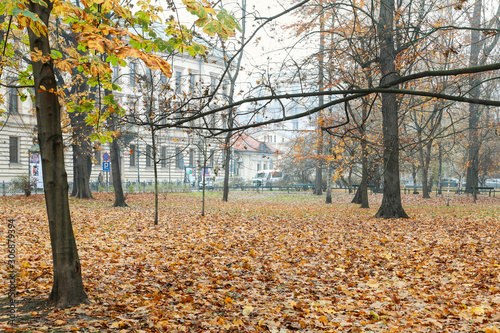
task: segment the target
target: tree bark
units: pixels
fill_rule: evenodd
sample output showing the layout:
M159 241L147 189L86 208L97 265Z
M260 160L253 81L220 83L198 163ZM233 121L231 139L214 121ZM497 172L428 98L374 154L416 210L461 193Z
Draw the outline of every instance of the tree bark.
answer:
M430 139L423 148L422 146L421 149L421 153L422 175L422 192L423 198L430 198L429 184L429 180L428 176L429 172L431 156L433 139Z
M323 144L323 134L322 125L323 111L320 111L318 118L318 131L317 154L317 161L314 193L317 195L322 195L322 166ZM324 88L324 51L325 47L324 36L324 25L323 12L322 10L320 21L320 34L319 57L319 89L321 92ZM320 95L318 99L320 107L324 104L324 96Z
M154 221L154 225L158 225L159 200L158 197L158 168L157 153L156 132L153 126L151 126L152 148L152 152L153 156L152 157L154 169L154 177L155 199L155 204Z
M368 195L368 153L366 140L364 136L366 134L363 134L363 138L361 143L362 149L362 178L360 186L361 194L361 208L369 208Z
M49 299L51 303L58 307L66 307L80 304L88 301L83 285L81 268L69 210L67 173L64 164L64 146L61 125L61 115L53 64L52 59L45 62L39 61L32 61L35 92L38 137L42 161L44 188L50 235L53 263L53 284ZM41 51L44 58L51 59L51 54L48 36L38 36L29 28L28 33L31 53ZM46 7L31 1L27 4L30 11L34 13L49 27L49 18L53 5L52 1L46 0Z
M477 198L476 189L478 182L478 178L479 164L478 160L479 150L478 129L479 117L479 105L473 104L469 104L469 134L468 157L468 163L466 177L466 191L472 192L474 197L475 202ZM471 30L471 45L469 63L470 66L476 66L479 62L479 58L481 47L480 39L481 37L481 32L477 30ZM480 74L474 74L469 77L470 95L474 98L478 98L481 92L479 84L481 76ZM473 9L473 13L471 23L471 27L480 27L481 21L482 0L475 0Z
M400 185L399 162L399 143L398 120L398 106L395 94L390 94L384 93L382 97L383 139L384 153L383 151L384 171L384 186L382 203L375 217L384 218L409 218L402 206ZM382 80L380 84L384 84L393 81L397 78L395 62L394 35L393 37L394 15L395 11L394 0L381 0L380 9L380 18L377 33L381 44L380 55L380 60Z
M225 138L224 147L225 156L224 169L223 197L221 201L228 202L229 190L230 165L231 159L231 143L232 131L228 131ZM228 127L230 130L233 126L233 109L231 108L229 112Z
M73 168L73 187L71 195L83 199L92 199L93 197L90 188L90 179L92 168L92 146L88 136L93 128L85 123L86 112L71 112L69 115L72 128ZM80 94L89 89L88 86L81 82L76 93Z
M226 135L224 148L225 154L224 178L223 191L223 196L222 201L227 202L228 201L229 193L230 161L231 163L231 140L233 133L231 130L234 126L234 110L232 107L229 111L228 120L228 128L229 130ZM234 74L229 71L228 72L230 79L231 84L228 99L229 104L233 103L236 84L237 76L238 78L239 71L237 70ZM246 30L246 0L242 0L241 39L243 44L245 40ZM244 52L239 53L237 63L235 67L240 69L241 65L242 59Z
M442 150L443 148L439 142L438 144L439 154L439 158L438 177L438 182L437 187L438 185L438 190L437 194L440 195L442 195L442 180L443 178L442 173L443 157Z
M110 160L111 158L111 169L113 181L113 185L115 196L115 201L112 207L127 207L123 190L121 177L120 154L120 150L118 142L115 137L111 143ZM117 129L115 114L111 114L109 120L111 129L114 131Z
M327 183L326 196L325 203L327 204L331 204L332 202L332 162L328 160L327 165ZM332 153L333 146L332 139L330 136L328 146L328 155Z

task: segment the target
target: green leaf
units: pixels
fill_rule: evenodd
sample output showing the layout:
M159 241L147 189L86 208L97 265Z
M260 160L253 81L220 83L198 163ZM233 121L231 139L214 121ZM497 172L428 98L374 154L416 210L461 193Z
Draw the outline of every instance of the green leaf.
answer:
M62 57L62 53L59 51L55 50L51 50L52 58L55 59L61 59Z

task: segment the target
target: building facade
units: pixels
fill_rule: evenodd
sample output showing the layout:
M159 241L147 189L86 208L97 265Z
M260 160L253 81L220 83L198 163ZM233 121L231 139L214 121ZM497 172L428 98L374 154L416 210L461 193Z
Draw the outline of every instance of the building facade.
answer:
M114 93L115 98L125 111L126 115L120 118L118 141L120 149L121 178L124 183L152 183L154 178L154 166L156 162L160 182L184 182L200 175L200 166L204 165L209 169L222 168L222 146L219 140L211 138L206 129L224 126L223 121L220 117L212 116L208 119L200 119L182 124L177 128L171 126L177 118L181 119L197 112L199 97L214 92L217 85L221 83L213 99L214 106L223 104L227 85L222 77L225 66L222 58L214 56L204 60L178 54L170 60L173 75L169 79L157 71L152 71L131 59L126 67L113 67L113 80L121 86L121 91ZM33 101L21 97L26 92L13 88L1 88L0 93L1 99L0 126L0 182L9 183L14 179L27 174L40 175L34 167L37 152L36 135L36 120ZM93 166L91 174L91 183L98 180L112 182L111 174L107 172L109 165L106 160L110 152L110 143L102 144L94 141L92 154ZM69 183L73 178L73 157L71 137L69 127L62 124L65 131L65 163Z

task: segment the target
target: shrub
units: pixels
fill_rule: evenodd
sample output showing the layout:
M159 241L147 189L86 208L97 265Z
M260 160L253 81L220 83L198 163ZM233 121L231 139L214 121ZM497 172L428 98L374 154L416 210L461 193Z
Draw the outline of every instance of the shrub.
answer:
M30 176L28 175L23 175L16 178L11 181L10 190L11 192L15 192L22 191L27 197L31 195L32 187L33 189L36 185L35 181L31 180Z

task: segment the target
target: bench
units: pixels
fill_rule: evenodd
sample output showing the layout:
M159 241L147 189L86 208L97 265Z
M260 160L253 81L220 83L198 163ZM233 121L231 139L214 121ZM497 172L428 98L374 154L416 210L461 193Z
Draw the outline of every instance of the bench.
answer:
M383 193L383 190L373 185L367 185L367 190L371 190L373 194L376 193ZM357 185L352 185L353 188L355 192L356 192L359 187L362 186L359 184L355 184Z
M314 189L315 185L315 184L310 183L306 184L307 183L302 184L298 183L300 184L294 184L292 185L298 192L301 188L303 191L307 191L310 188Z
M409 186L405 186L404 190L404 194L407 194L407 190L409 195L411 191L412 188L413 190L413 194L419 194L418 189L422 189L422 186L418 186L408 185ZM432 189L431 185L428 189L429 193L433 192L432 191Z
M479 186L474 188L479 192L484 191L486 192L487 190L489 193L490 198L491 196L491 192L495 190L495 188L494 187L484 186ZM472 188L471 188L464 189L457 189L456 193L459 194L463 191L465 193L473 193Z

